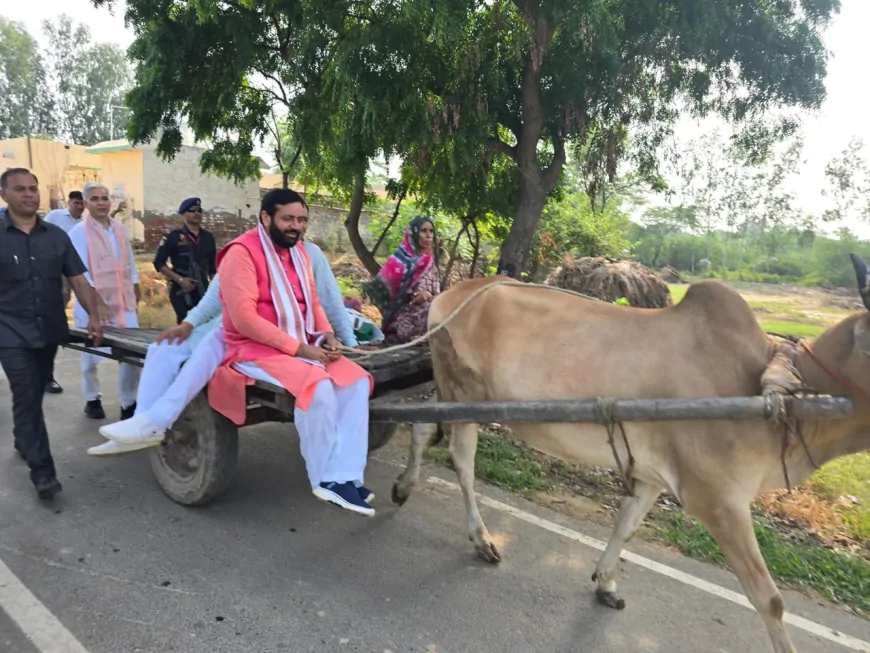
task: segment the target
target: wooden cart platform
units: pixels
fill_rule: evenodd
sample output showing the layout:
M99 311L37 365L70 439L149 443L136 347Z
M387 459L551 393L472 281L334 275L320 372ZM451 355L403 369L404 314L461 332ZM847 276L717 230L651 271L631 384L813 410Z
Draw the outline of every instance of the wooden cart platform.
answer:
M207 400L207 391L203 390L189 405L172 429L168 430L163 443L149 450L152 469L164 492L173 500L184 505L203 505L223 494L232 482L238 462L238 429L234 423L212 409ZM421 346L367 358L352 355L374 378L375 388L372 398L372 407L416 398L432 389L432 369L429 350ZM105 327L101 347L108 350L95 350L84 328L71 327L71 340L65 347L142 367L149 346L161 329ZM246 426L267 422L292 422L294 400L283 388L261 381L249 387ZM371 422L369 432L369 450L373 451L385 445L393 437L398 425L394 422Z

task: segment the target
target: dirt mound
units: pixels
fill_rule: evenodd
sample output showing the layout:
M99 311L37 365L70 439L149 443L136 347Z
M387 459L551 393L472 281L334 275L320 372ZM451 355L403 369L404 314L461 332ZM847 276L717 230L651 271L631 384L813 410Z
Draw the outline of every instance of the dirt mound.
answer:
M345 255L331 263L331 267L334 273L337 278L344 278L348 280L356 287L360 287L372 277L355 255Z
M565 263L563 267L556 270L547 278L547 284L574 291L612 303L623 296L631 306L642 308L664 308L672 305L673 301L667 285L655 271L635 261L613 259L608 257L588 257Z

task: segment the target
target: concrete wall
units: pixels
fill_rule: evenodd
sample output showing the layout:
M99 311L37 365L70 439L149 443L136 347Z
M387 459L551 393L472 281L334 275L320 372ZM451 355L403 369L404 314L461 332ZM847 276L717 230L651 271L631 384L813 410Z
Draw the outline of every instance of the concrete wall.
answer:
M259 187L256 181L247 182L240 186L227 179L201 173L199 166L199 158L205 149L185 145L170 163L159 158L152 148L143 148L143 174L146 214L157 215L174 215L182 201L189 197L201 197L204 212L211 214L256 215L259 203Z
M310 209L310 219L307 237L328 251L352 251L344 222L346 210L312 205ZM202 225L214 234L219 247L227 243L239 235L256 226L256 215L241 216L206 214ZM154 250L162 236L170 230L181 226L181 220L176 216L168 216L146 215L143 219L144 227L144 245L147 250ZM363 237L369 246L373 245L375 238L369 237L364 230L368 222L368 215L364 212L361 218L363 229Z
M171 163L160 159L152 148L142 148L145 207L143 217L145 246L149 249L155 248L161 237L168 231L182 225L177 213L180 202L189 197L200 197L202 202L205 228L213 232L219 245L228 242L254 225L259 206L260 191L256 180L239 186L227 179L201 173L199 166L199 157L205 149L184 145Z

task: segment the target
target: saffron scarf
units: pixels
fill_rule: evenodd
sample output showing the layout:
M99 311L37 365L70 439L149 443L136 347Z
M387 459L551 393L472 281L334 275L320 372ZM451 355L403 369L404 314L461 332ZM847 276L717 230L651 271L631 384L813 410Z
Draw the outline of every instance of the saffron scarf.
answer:
M272 240L262 223L258 223L259 240L265 255L269 277L272 300L278 317L278 327L303 344L308 344L309 336L313 336L315 346L319 346L325 337L323 333L315 331L311 290L310 268L303 248L299 245L289 248L289 254L300 282L307 309L303 314L285 270ZM322 363L302 358L308 362L324 368Z
M410 300L420 281L433 264L437 264L437 238L433 241L432 254L422 253L419 241L419 234L423 224L435 224L432 220L425 216L416 216L405 230L403 241L380 270L377 276L363 287L363 294L380 310L382 317L382 329L386 330L399 312Z
M124 230L115 218L108 218L116 240L120 257L116 256L115 249L105 229L89 213L84 216L84 228L86 232L88 267L95 290L107 305L110 312L109 320L111 324L126 327L126 310L136 310L136 301L132 275L134 262L130 254L129 244Z

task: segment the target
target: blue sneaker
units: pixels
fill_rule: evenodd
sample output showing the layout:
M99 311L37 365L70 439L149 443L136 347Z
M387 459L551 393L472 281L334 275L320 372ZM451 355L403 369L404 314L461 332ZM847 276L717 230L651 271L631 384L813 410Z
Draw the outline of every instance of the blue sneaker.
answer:
M375 516L375 510L368 505L362 498L354 484L350 482L343 483L329 482L323 482L312 491L316 497L322 500L336 505L347 510L366 516Z
M372 491L367 488L363 486L357 486L356 488L361 499L367 504L371 504L375 497L375 495Z

